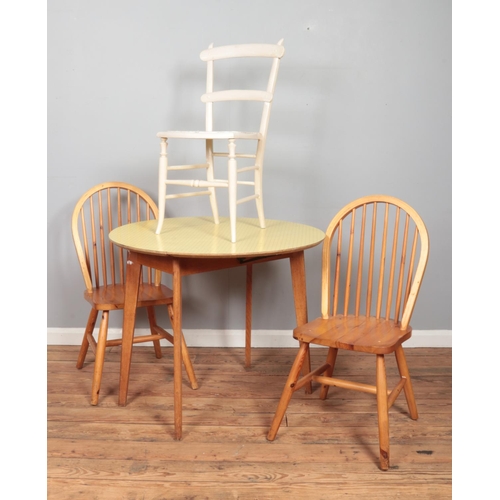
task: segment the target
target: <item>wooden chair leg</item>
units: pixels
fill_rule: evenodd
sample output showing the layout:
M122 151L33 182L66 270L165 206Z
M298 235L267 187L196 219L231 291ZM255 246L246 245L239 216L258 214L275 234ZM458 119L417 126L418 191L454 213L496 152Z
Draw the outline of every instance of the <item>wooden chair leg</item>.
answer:
M183 333L182 336L182 358L191 387L194 390L198 389L198 384L189 354L186 342Z
M89 346L88 335L93 333L98 313L96 309L92 308L89 315L85 331L83 337L76 365L77 369L81 369L83 366Z
M306 285L304 252L301 251L290 255L290 264L292 279L292 284L296 317L296 323L298 327L306 324L308 320ZM311 372L310 352L308 348L302 367L302 375L304 376ZM312 394L312 383L310 380L305 386L305 394Z
M91 396L91 405L98 405L99 394L102 376L106 345L109 319L109 311L102 311L102 318L100 326L95 357L94 373L93 378Z
M385 363L385 356L377 354L376 363L376 377L377 399L378 422L379 436L380 466L382 470L388 470L390 461L389 442L388 400L387 393L387 385Z
M311 372L310 350L308 349L305 357L304 360L302 368L302 376L304 376ZM305 394L312 394L312 382L310 382L305 385L305 389L304 390Z
M328 353L327 358L327 362L330 366L323 375L327 377L331 377L333 373L336 360L339 349L330 347ZM320 399L325 400L328 394L330 386L326 384L321 387Z
M289 403L292 395L295 391L294 386L300 374L304 361L309 353L309 343L301 343L298 353L295 359L289 374L283 391L274 417L266 439L272 442L275 438Z
M157 325L155 311L153 306L147 306L147 311L150 329L152 335L156 334L155 328ZM157 359L162 359L162 353L160 344L160 340L154 340L153 342L155 353Z
M404 390L405 396L409 409L410 417L415 420L419 419L418 418L418 413L412 385L404 351L402 346L400 346L396 349L395 353L398 369L401 377L406 377L406 382L404 386Z
M199 388L197 380L192 364L189 354L186 342L183 333L181 337L182 341L182 347L181 347L183 363L192 389L195 390ZM170 320L173 326L173 306L171 304L167 305Z

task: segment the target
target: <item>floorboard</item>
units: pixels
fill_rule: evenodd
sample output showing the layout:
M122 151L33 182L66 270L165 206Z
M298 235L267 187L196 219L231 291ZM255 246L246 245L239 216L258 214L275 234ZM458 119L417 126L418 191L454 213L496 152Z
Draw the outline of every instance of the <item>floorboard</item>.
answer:
M252 368L244 368L244 349L191 348L190 353L200 386L197 391L191 390L184 375L183 400L183 440L174 441L172 348L163 348L163 358L156 360L152 348L134 346L127 407L117 406L120 347L107 351L99 406L89 405L94 356L90 353L82 370L75 369L78 346L47 346L47 491L49 500L96 499L158 500L163 499L333 499L449 499L452 495L452 352L446 348L414 348L406 350L420 417L416 422L409 418L404 397L400 396L390 411L391 469L385 473L379 469L376 401L372 395L332 388L326 401L320 401L317 387L310 396L299 390L293 397L275 441L267 442L266 436L296 350L292 348L252 349ZM337 360L336 374L373 384L375 373L374 357L341 352ZM324 362L325 349L312 349L312 365ZM397 371L395 362L388 358L387 366L389 386Z

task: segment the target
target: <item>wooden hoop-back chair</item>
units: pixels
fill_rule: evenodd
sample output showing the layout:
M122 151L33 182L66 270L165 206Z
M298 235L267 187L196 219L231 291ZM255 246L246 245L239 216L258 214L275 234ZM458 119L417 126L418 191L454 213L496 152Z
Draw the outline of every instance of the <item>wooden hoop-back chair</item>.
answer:
M293 336L299 341L300 347L290 372L267 437L271 441L275 439L293 392L314 381L322 385L319 398L326 399L330 385L376 395L381 469L388 470L390 461L389 448L389 410L400 393L404 391L411 419L419 418L409 372L402 344L412 336L410 322L428 259L429 247L428 233L420 216L408 204L392 196L374 195L361 198L346 205L333 219L327 229L322 253L322 278L321 317L294 329ZM376 358L375 386L332 377L338 349L374 354ZM305 360L309 353L310 344L329 347L326 363L299 378ZM388 390L384 355L394 353L400 376L393 390Z
M123 224L157 218L158 210L150 196L142 190L132 185L120 182L108 182L93 187L82 196L74 208L72 219L72 234L78 258L86 287L84 298L90 303L91 307L76 366L82 368L90 345L95 355L95 361L91 395L91 405L97 405L99 396L106 347L121 345L122 339L107 340L109 317L110 311L124 309L126 256L126 251L115 245L109 240L108 235L111 230ZM139 292L137 307L146 307L151 334L134 336L133 343L153 342L156 357L161 358L160 338L173 343L173 336L157 324L155 313L155 306L166 306L171 321L173 313L173 294L171 289L161 283L161 271L144 267ZM185 342L182 336L182 357L192 389L197 389L198 385ZM95 324L100 310L102 315L97 342L93 335Z
M206 92L200 99L206 104L205 131L172 131L160 132L156 135L161 139L159 167L159 192L158 197L159 215L156 233L160 233L163 225L166 199L205 195L209 196L214 222L218 225L219 219L215 188L228 188L229 214L232 242L236 242L236 219L237 205L255 199L260 228L265 228L262 186L262 175L263 161L270 116L280 61L285 51L282 38L277 44L245 44L214 47L210 45L208 49L201 51L200 58L207 63ZM226 59L237 60L244 58L266 58L272 60L266 90L236 89L214 90L214 62ZM232 130L214 131L213 103L236 101L252 101L263 104L259 129L245 132ZM196 139L205 141L205 162L186 165L168 165L167 156L167 141L171 139ZM204 170L204 179L187 179L169 178L167 174L172 171L198 170ZM216 157L225 157L228 161L228 174L223 178L215 178L214 169L214 161ZM246 153L236 149L236 141L249 141L256 145L255 153ZM187 192L167 194L167 185L177 185L196 189ZM253 194L238 199L237 190L240 185L253 186ZM214 151L214 141L227 141L227 150ZM253 180L238 180L238 175L246 172L254 172ZM239 161L250 161L251 165L236 167Z

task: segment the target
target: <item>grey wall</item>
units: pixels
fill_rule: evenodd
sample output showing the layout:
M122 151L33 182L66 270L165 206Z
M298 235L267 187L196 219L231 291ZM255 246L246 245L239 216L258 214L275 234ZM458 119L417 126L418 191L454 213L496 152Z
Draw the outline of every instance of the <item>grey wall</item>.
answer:
M205 67L198 54L212 42L216 45L256 42L273 43L284 37L286 52L280 68L264 166L264 202L267 218L296 221L325 229L337 210L356 197L376 193L390 194L404 199L421 214L430 232L431 255L412 324L415 330L451 329L452 272L451 125L451 0L343 0L319 1L293 0L199 0L186 2L159 0L48 0L48 172L47 241L48 327L84 327L89 309L82 296L84 286L71 237L70 220L73 206L84 191L102 181L119 180L136 184L157 199L158 130L203 128L204 107L199 98L204 91ZM184 282L184 328L244 329L244 269L187 277ZM290 274L286 260L254 267L254 329L287 329L295 326ZM310 318L319 314L320 284L320 247L306 251L309 310ZM210 214L207 198L172 201L167 216ZM241 215L256 217L252 204L241 205ZM122 320L117 315L110 326L120 326ZM137 326L145 325L145 317L140 315ZM221 214L227 215L225 204L220 203Z

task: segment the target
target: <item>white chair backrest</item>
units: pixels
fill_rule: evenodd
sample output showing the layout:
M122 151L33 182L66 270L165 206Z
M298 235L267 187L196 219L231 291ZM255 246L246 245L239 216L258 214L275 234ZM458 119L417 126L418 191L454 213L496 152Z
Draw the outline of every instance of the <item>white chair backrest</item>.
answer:
M283 38L276 44L249 44L231 45L216 47L210 46L200 54L201 60L207 62L207 76L206 93L202 95L201 99L206 105L206 131L213 131L213 103L228 101L254 101L263 103L263 109L259 130L264 138L267 133L272 102L276 85L280 59L284 56ZM272 62L266 90L245 89L231 89L214 91L214 61L225 59L244 58L271 58Z

